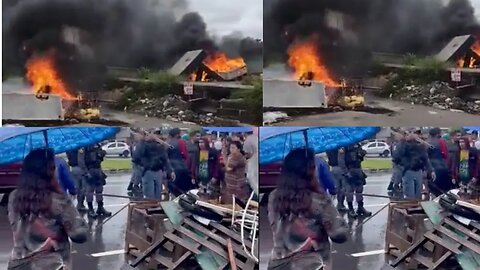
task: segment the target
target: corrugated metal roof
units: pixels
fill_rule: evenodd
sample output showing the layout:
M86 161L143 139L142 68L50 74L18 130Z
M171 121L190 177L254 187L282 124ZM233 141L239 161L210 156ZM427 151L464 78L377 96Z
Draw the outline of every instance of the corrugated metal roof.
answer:
M458 36L452 39L435 57L437 59L444 62L448 61L457 60L461 57L465 55L467 51L475 42L475 38L471 35L465 35L461 36Z

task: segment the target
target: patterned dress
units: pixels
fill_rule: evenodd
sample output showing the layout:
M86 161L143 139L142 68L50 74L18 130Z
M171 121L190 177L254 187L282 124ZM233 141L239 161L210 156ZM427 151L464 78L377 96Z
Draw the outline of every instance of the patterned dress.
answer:
M14 244L8 267L9 270L53 270L62 269L67 270L71 269L71 248L70 239L75 242L86 242L89 228L74 206L72 201L64 194L52 193L51 214L48 216L41 215L37 216L31 215L27 217L23 218L15 211L13 206L17 191L13 191L10 196L8 207L8 217L13 233Z
M222 189L222 199L223 203L228 204L232 204L232 195L234 195L240 199L246 201L248 198L246 175L246 158L240 153L233 153L228 156L225 175L224 186ZM231 168L233 170L228 170L227 168Z
M300 269L323 269L322 267L331 260L330 255L331 249L330 238L346 237L348 229L343 218L341 218L333 205L332 201L326 192L312 194L312 202L309 216L282 216L274 210L274 203L276 196L276 189L269 195L268 212L268 217L273 233L273 247L271 259L267 269L289 270Z

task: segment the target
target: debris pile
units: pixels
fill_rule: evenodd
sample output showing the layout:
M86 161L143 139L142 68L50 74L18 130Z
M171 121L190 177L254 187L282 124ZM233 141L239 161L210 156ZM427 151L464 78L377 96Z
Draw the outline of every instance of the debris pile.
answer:
M434 108L442 110L446 110L476 114L480 114L480 100L475 101L473 100L467 100L460 97L458 91L447 84L443 82L435 82L425 85L408 85L396 90L396 98L414 104L421 104L433 107Z
M190 122L197 123L202 125L215 123L215 118L212 113L202 114L195 112L190 108L190 104L177 95L170 94L163 97L148 98L146 97L135 100L130 100L129 106L125 107L125 110L130 112L137 113L144 115L147 117L154 117L176 122Z

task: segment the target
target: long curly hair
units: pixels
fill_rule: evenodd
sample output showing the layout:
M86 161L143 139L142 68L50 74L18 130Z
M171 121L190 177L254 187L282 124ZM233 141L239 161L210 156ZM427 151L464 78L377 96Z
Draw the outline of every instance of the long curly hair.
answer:
M59 192L59 186L55 185L54 176L55 169L54 152L50 149L34 149L26 157L24 161L21 176L17 188L16 195L13 202L15 211L17 212L23 217L31 215L47 215L50 213L51 199L52 192Z
M311 149L296 149L289 152L289 153L284 160L281 175L279 179L274 200L274 208L276 212L283 216L292 214L297 215L308 215L312 201L312 193L316 192L320 192L319 184L314 175L315 166L314 153Z

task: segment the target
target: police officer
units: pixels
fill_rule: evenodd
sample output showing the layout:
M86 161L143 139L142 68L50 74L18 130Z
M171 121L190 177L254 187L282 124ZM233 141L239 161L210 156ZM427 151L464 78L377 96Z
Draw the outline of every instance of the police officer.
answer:
M78 150L67 151L68 164L72 168L71 172L75 182L75 188L77 192L77 210L80 212L84 212L88 209L84 205L85 198L86 184L86 177L87 171L85 166L83 157L84 157L83 153L83 149Z
M348 206L348 213L349 217L354 218L358 216L370 216L371 212L367 211L364 207L363 196L363 190L366 183L366 176L361 167L361 164L365 157L366 153L358 144L355 144L345 148L345 164L347 168L348 172L346 182L346 198ZM356 214L353 205L353 194L355 194L356 200L358 206Z
M106 152L102 150L98 144L94 144L85 148L84 155L85 165L88 171L86 179L86 191L87 193L86 198L88 207L88 211L87 213L89 217L94 218L98 216L111 216L111 212L107 212L104 208L102 192L103 194L103 187L106 183L106 176L101 168L101 163L103 162ZM95 193L96 201L98 206L96 214L93 207L93 194Z
M332 169L331 170L333 177L334 175L336 189L337 193L337 210L340 212L347 212L347 209L344 204L345 200L346 182L346 176L348 172L345 163L345 155L343 147L342 149L338 149L327 152L328 162Z

